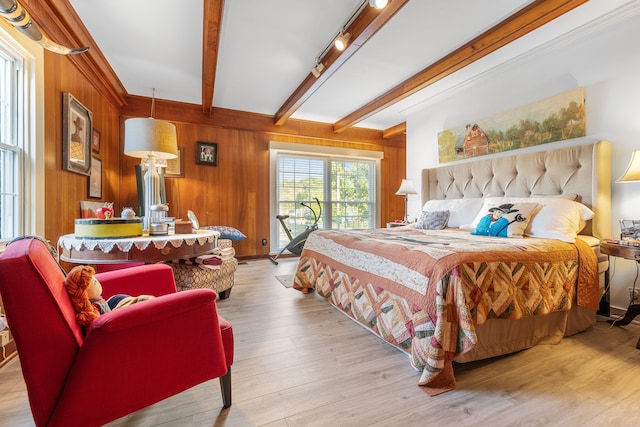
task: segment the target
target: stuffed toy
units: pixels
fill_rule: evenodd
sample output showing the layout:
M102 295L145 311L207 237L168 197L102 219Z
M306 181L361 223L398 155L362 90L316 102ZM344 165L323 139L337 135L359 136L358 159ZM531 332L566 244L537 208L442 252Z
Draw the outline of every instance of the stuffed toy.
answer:
M153 298L153 296L147 295L143 295L136 297L120 294L115 295L106 300L102 296L102 286L95 276L95 270L90 266L81 265L73 268L66 277L65 284L66 289L76 313L76 320L81 325L87 325L97 318L102 314L127 305Z

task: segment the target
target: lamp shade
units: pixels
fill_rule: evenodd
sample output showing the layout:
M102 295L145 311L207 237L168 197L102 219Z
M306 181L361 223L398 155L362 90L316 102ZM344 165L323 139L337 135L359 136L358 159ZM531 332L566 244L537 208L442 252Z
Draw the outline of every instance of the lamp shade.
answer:
M632 153L631 159L625 172L616 182L625 182L640 181L640 150L637 150Z
M414 187L413 181L405 179L403 179L400 187L395 194L400 195L417 194L417 193Z
M177 158L178 151L177 144L176 128L175 125L167 121L150 118L130 118L125 121L125 137L124 154L133 157L142 158L146 158L150 155L154 155L158 159L172 159Z

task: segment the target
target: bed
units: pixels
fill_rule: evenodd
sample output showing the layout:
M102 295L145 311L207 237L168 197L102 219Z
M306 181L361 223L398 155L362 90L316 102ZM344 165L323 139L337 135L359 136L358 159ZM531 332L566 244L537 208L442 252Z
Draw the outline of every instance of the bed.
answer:
M422 176L423 211L417 225L371 230L321 230L310 235L299 260L293 287L303 292L317 291L333 306L390 344L407 353L412 366L422 372L418 383L431 396L456 388L452 362L468 362L510 353L541 344L558 343L565 337L591 328L595 322L607 261L598 253L598 241L610 233L610 142L601 141L559 149L459 163L424 170ZM508 220L508 238L493 235L490 229L504 219Z

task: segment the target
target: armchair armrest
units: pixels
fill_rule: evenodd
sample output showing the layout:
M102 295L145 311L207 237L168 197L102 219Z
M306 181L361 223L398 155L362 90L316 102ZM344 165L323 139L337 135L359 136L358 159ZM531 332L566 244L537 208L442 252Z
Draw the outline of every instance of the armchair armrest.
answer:
M151 264L99 273L95 277L101 282L103 289L103 297L106 299L113 295L121 293L133 296L146 295L160 296L177 292L172 269L168 266L163 264Z
M206 288L163 296L124 307L102 315L92 323L88 329L84 343L69 374L65 393L61 397L54 417L62 421L80 407L92 408L93 416L102 411L108 413L116 408L124 414L134 411L205 381L224 375L227 369L215 302L217 294Z

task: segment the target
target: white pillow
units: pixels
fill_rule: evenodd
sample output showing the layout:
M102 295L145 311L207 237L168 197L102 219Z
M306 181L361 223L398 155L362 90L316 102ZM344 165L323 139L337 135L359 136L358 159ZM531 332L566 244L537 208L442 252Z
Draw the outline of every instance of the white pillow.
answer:
M534 237L551 238L571 243L574 243L577 235L585 226L587 221L594 217L594 212L581 203L565 199L553 198L549 203L543 204L539 211L535 213L526 230L525 235Z
M460 199L430 200L423 205L422 212L444 211L450 211L447 227L455 228L459 227L463 224L467 224L473 220L474 216L481 208L485 199L481 198L464 198Z
M585 226L587 221L593 217L594 212L581 203L563 198L549 197L491 197L486 198L482 209L476 216L471 224L467 224L459 227L464 229L475 230L479 221L484 215L489 207L504 203L538 203L539 209L533 212L532 218L524 232L526 236L546 238L552 238L573 243L577 235Z

